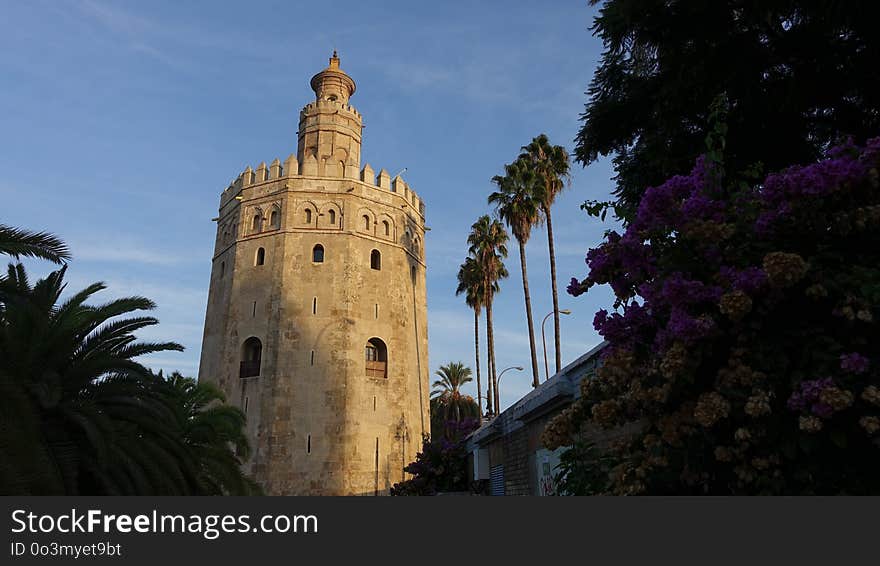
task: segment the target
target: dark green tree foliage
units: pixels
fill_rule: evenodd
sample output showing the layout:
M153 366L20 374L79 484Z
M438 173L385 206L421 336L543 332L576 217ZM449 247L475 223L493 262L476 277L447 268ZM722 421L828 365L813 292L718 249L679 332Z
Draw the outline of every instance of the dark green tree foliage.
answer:
M470 483L467 472L467 460L466 437L479 427L479 419L466 419L457 422L451 422L446 425L447 435L439 438L424 437L422 451L418 453L415 461L406 466L404 470L412 475L411 479L395 484L390 491L391 496L406 496L435 495L441 492L458 492L470 490Z
M136 359L152 352L183 349L174 342L138 342L134 333L159 322L151 316L131 316L137 311L151 310L155 304L143 297L122 298L95 306L86 303L105 286L97 282L63 300L65 266L32 285L22 264L10 265L7 275L0 280L0 488L1 494L203 494L252 493L257 488L241 474L239 455L247 457L243 415L238 409L222 405L222 395L212 388L174 374L169 381L153 374ZM29 252L38 257L64 257L65 248L49 240L49 253Z
M871 1L833 2L761 1L645 1L611 0L604 2L591 30L603 41L605 51L588 90L589 99L577 139L576 159L585 166L603 155L612 155L617 177L618 213L631 218L644 190L690 168L696 157L703 152L708 108L715 97L724 92L730 99L729 130L727 150L728 170L736 172L763 161L766 171L774 171L793 163L806 163L818 159L837 139L850 134L858 143L880 131L880 73L876 72L880 54L880 36L875 29L880 18L880 3Z
M55 235L44 232L34 232L0 224L0 255L8 255L16 259L23 257L39 258L48 260L54 263L61 263L70 259L70 254L66 244Z

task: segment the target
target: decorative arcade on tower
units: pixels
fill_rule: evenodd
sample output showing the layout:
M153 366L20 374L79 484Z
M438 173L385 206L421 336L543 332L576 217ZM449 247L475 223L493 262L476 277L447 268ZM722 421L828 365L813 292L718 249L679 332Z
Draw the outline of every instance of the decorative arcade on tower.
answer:
M373 495L386 493L391 485L405 479L404 466L413 460L429 427L424 203L399 175L393 179L384 168L376 175L368 163L361 168L362 116L349 102L357 86L341 68L335 51L328 67L310 79L316 98L300 112L297 151L284 160L247 168L222 192L198 380L217 384L246 414L252 453L247 468L269 494Z

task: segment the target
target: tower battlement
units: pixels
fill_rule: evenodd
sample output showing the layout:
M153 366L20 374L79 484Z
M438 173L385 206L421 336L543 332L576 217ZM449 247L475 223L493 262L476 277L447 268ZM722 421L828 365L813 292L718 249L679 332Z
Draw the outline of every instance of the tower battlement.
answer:
M247 416L247 433L253 452L245 467L270 494L380 495L407 476L403 468L414 459L429 425L425 231L425 203L402 177L360 162L363 123L361 114L349 103L356 84L341 68L335 51L328 66L310 79L315 98L301 109L295 154L246 167L221 193L200 367L199 380L216 384Z
M306 104L300 112L301 116L307 115L316 110L324 110L328 112L335 112L341 110L352 114L360 118L362 118L361 114L357 111L355 107L349 104L326 100L318 100Z
M359 181L366 186L363 195L368 198L372 195L371 190L387 191L399 196L424 218L425 212L424 202L399 174L393 180L384 168L377 175L368 163L359 171L347 166L341 175L330 175L326 173L340 173L339 169L325 169L324 176L304 175L295 154L290 154L283 164L276 157L268 167L263 161L253 170L249 165L221 192L220 205L221 209L236 197L241 196L243 190L252 187L263 187L267 185L278 184L278 181L289 179L345 179ZM299 190L309 190L303 186Z

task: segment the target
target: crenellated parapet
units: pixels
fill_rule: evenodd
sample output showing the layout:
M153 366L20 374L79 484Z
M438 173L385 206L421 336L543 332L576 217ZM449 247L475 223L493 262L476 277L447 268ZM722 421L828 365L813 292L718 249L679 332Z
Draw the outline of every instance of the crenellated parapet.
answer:
M327 113L333 113L341 111L349 113L355 116L359 119L362 119L361 114L357 111L355 107L350 104L327 100L318 100L306 104L302 109L300 113L301 116L323 111Z
M333 175L317 175L317 160L312 156L308 156L302 166L293 153L282 163L277 157L268 166L262 161L255 169L248 166L235 178L221 194L221 209L246 189L290 179L327 180L342 179L354 181L373 189L397 195L422 216L424 216L424 204L416 193L400 175L392 178L385 168L381 169L377 175L371 165L366 163L360 171L351 166L346 166L344 170L334 169L327 169L326 173L337 173ZM300 190L309 190L308 184ZM363 195L369 198L368 192Z

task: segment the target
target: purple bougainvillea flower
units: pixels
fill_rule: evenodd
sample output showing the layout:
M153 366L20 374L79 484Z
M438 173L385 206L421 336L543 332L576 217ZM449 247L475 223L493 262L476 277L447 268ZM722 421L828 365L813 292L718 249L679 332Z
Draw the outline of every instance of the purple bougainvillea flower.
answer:
M868 358L856 352L840 355L840 366L842 370L849 373L862 374L867 372L870 364Z

